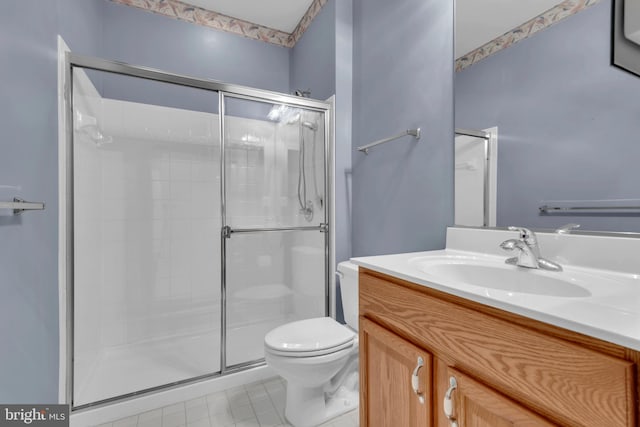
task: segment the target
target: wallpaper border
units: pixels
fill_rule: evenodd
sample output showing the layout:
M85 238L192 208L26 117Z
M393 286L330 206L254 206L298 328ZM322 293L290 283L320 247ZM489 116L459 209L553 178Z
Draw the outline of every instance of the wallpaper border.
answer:
M110 0L115 3L134 7L176 19L200 25L252 39L290 48L294 46L311 24L313 20L319 13L328 0L314 0L292 33L285 32L211 11L176 0Z
M564 19L600 2L602 0L566 0L538 16L511 30L499 37L456 59L455 64L455 72L461 71L476 63L533 35L555 24Z

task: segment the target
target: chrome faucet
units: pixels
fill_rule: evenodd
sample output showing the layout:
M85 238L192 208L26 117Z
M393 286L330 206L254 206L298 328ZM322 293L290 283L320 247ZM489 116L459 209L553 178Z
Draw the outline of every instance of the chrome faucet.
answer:
M519 239L509 239L501 243L500 247L505 250L510 251L518 250L518 256L509 258L505 261L508 264L516 265L520 267L539 269L537 268L553 271L563 271L560 265L541 257L536 236L534 232L526 228L509 226L508 229L519 233Z

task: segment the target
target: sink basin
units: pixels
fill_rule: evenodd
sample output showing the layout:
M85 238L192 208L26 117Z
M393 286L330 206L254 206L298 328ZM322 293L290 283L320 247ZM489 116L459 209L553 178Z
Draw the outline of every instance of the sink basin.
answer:
M566 272L552 272L536 269L529 269L506 264L497 260L481 260L474 258L433 257L419 257L409 260L409 264L421 271L429 278L440 283L455 283L485 288L488 295L492 290L503 291L509 294L523 294L575 298L591 296L591 292L581 284L581 280L574 275Z

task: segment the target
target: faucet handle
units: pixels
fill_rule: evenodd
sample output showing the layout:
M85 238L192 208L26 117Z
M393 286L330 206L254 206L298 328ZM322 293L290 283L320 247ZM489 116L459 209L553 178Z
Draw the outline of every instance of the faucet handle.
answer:
M554 231L558 234L568 234L573 230L579 228L580 228L580 224L573 223L569 223L558 228Z
M531 239L535 240L535 233L528 229L523 227L510 226L509 225L508 230L512 231L516 231L520 234L520 238L523 240L527 241Z
M514 239L508 239L499 245L502 249L507 251L511 251L515 250L518 244L522 244L522 242L518 240Z

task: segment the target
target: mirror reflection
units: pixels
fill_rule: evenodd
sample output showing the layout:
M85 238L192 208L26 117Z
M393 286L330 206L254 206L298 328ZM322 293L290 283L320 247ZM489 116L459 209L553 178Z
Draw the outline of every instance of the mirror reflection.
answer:
M461 225L518 226L553 229L575 222L584 230L640 232L640 171L635 162L640 159L639 122L640 77L612 64L612 26L613 0L597 0L537 1L525 6L522 2L457 0L456 17L455 124L462 135L456 137L456 223ZM479 136L469 136L466 131L480 132ZM635 52L640 58L640 46L635 45Z

